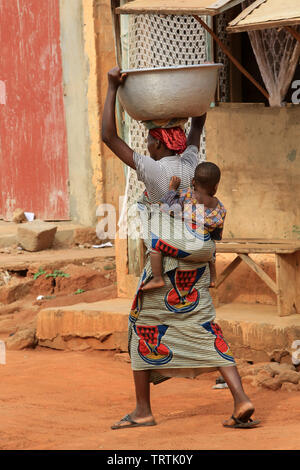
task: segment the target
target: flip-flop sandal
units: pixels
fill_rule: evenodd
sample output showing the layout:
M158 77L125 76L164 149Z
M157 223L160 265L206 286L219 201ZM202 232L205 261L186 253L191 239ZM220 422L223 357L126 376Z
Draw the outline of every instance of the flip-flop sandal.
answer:
M231 416L231 419L233 419L235 423L236 424L230 425L223 424L224 427L233 428L253 428L257 426L261 422L258 420L254 421L250 418L249 417L247 421L242 421L242 420L237 418L233 416Z
M121 419L118 424L111 426L111 429L115 430L118 429L135 427L154 426L156 425L156 422L154 420L149 422L141 423L136 422L129 416L131 415L127 415ZM129 423L127 424L121 424L123 423Z

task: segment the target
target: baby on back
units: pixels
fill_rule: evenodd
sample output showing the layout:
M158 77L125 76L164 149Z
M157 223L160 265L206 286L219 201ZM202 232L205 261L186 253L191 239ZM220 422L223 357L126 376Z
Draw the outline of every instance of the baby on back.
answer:
M203 235L209 233L212 240L221 240L226 212L224 205L215 197L221 177L221 173L219 167L213 163L209 162L202 162L196 167L194 177L192 183L192 187L185 190L178 190L181 181L180 178L173 176L170 181L169 190L161 201L163 211L167 206L171 212L178 212L173 208L181 207L181 213L184 221L192 226L195 231L199 225L203 228ZM161 287L165 284L162 272L162 253L158 248L151 250L150 257L153 278L142 288L144 291ZM216 278L215 259L215 253L213 259L209 262L210 276L210 287L214 287Z

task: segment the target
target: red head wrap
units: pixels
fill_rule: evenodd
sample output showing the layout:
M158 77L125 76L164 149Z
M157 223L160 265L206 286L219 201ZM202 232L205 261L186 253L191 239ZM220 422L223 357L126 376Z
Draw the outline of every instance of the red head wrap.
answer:
M183 153L187 147L187 141L185 133L181 127L174 127L165 129L163 128L158 128L152 129L148 132L152 135L151 136L160 141L169 149L175 151L179 154Z

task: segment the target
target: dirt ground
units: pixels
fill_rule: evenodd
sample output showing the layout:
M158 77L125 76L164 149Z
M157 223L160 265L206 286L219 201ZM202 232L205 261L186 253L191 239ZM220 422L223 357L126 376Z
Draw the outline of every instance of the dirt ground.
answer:
M299 427L300 417L299 392L273 391L254 388L250 385L245 385L245 389L256 405L256 417L262 420L262 426L256 429L244 430L225 429L221 423L232 414L232 402L229 390L211 390L218 373L208 374L196 379L172 379L152 388L153 411L158 425L153 427L112 431L109 426L134 409L134 390L130 364L116 359L114 352L103 351L85 352L57 351L37 346L37 349L7 350L7 365L0 365L0 450L205 450L300 449ZM76 304L82 302L93 302L116 296L116 276L113 249L106 249L100 253L90 249L49 250L39 254L18 253L16 247L0 254L0 340L6 340L30 325L34 326L37 313L42 308ZM57 278L47 277L56 268L68 273L68 277ZM34 278L42 266L45 273ZM46 296L43 300L36 300L39 294Z
M212 390L217 373L208 374L196 379L172 379L152 388L153 411L158 424L154 427L112 431L109 426L134 408L134 394L130 364L114 359L114 352L62 352L39 347L34 350L7 351L7 365L0 365L1 386L0 391L0 449L5 450L105 450L144 449L171 450L274 449L299 449L300 443L299 425L300 421L299 392L257 390L246 384L245 389L256 405L256 417L262 420L262 426L256 429L236 430L223 428L221 422L232 414L231 393L227 390Z

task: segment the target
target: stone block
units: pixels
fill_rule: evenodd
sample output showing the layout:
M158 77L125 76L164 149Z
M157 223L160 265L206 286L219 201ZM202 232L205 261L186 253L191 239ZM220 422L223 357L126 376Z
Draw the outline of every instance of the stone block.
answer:
M293 383L285 382L287 383L283 383L281 389L283 391L291 392L300 391L300 385L298 385Z
M255 377L257 386L261 386L266 380L268 380L272 378L270 374L270 373L265 370L261 370Z
M277 378L281 383L288 382L295 384L299 384L298 383L300 380L300 373L295 371L289 370L285 370L278 375Z
M38 220L28 223L23 224L18 227L17 235L17 239L18 243L22 246L24 250L34 252L43 250L48 249L52 247L57 229L57 226Z
M277 375L278 375L284 371L288 371L289 370L294 371L295 369L293 365L291 364L286 364L284 363L280 364L276 362L270 362L269 365L270 370L272 370L276 376Z
M284 363L291 363L290 355L289 352L284 349L282 350L274 350L271 357L270 358L271 360L279 363L283 362ZM290 360L287 360L288 359Z
M37 344L36 335L35 336L36 331L34 327L30 327L32 328L27 328L16 332L13 336L9 337L6 341L6 346L8 350L21 350L27 348L31 348L35 346Z
M271 390L275 391L281 388L282 383L278 379L277 377L276 377L265 380L262 384L261 384L263 388L271 389Z
M15 210L13 214L12 222L16 223L20 224L18 223L26 222L27 220L23 209L18 208L18 209Z
M280 362L282 364L287 364L292 365L292 358L290 354L289 353L281 357Z
M243 383L249 384L255 387L261 386L264 382L272 378L270 374L267 370L262 369L256 374L255 375L253 374L246 375L242 380Z
M34 284L33 280L24 280L17 282L14 284L10 284L0 287L0 303L7 304L13 303L14 302L24 297L30 293L32 288Z

